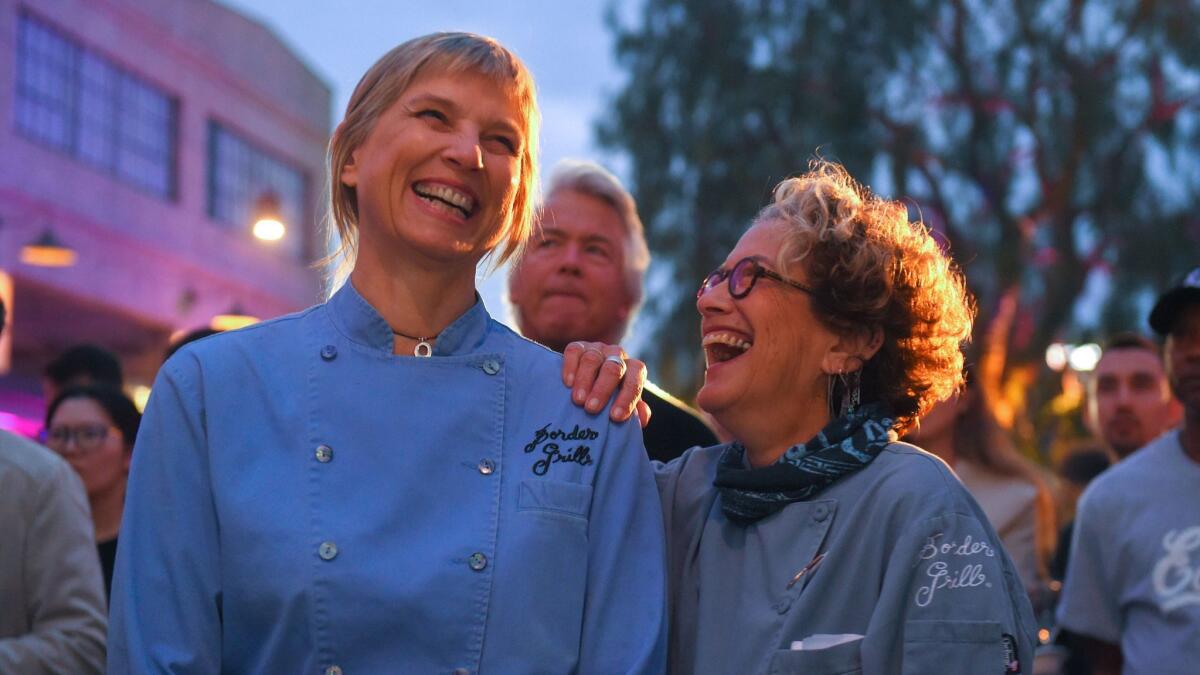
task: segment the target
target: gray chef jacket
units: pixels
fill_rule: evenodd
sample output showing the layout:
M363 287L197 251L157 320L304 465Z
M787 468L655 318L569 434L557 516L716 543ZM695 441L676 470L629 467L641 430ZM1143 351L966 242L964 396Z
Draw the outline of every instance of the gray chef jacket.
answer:
M713 481L724 446L691 449L680 458L656 469L668 537L671 633L668 665L672 673L1031 673L1036 626L1030 604L1013 564L981 509L942 460L911 445L893 442L865 468L837 482L810 501L798 502L745 527L725 518ZM840 636L841 644L823 649L792 649L794 643L814 636Z

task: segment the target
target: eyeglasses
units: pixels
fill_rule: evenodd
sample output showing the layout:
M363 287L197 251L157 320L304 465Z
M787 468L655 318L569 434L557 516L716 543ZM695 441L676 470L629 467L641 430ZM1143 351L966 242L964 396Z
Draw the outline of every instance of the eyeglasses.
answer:
M764 277L783 283L809 294L814 294L813 290L801 283L783 276L766 268L755 259L750 256L737 261L731 270L719 268L708 275L704 280L697 293L697 300L724 281L727 282L730 295L736 299L745 298L753 289L758 279Z
M60 455L89 453L99 448L108 437L110 426L101 424L82 424L74 427L61 426L55 427L44 433L44 442L47 447ZM73 439L76 451L68 454L67 449Z

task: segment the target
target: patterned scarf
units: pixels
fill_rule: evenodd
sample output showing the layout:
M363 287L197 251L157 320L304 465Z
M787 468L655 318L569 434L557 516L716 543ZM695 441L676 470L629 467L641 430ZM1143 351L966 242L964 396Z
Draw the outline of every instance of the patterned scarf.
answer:
M745 448L739 443L734 443L721 455L714 484L719 492L724 513L731 521L744 525L752 523L783 508L791 503L810 499L838 480L865 467L891 442L890 431L894 423L881 404L871 403L832 421L807 443L791 447L779 460L769 466L745 469Z

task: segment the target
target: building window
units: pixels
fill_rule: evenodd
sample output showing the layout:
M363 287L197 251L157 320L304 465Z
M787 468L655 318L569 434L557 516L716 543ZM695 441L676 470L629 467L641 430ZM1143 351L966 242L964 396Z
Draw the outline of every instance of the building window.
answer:
M27 13L19 20L16 126L23 135L67 153L88 164L111 173L124 182L166 199L175 197L175 176L176 102L163 91L61 33L51 25Z
M287 251L299 259L306 256L305 237L307 181L305 173L291 164L261 149L228 128L215 121L209 121L208 212L210 217L233 228L249 230L253 223L257 202L266 195L273 195L278 201L282 217L288 229L282 244Z

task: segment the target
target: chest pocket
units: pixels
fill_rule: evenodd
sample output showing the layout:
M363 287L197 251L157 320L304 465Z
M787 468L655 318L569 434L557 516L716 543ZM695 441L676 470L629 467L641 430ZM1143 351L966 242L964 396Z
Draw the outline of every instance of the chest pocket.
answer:
M772 657L767 672L772 675L857 675L862 673L861 650L862 639L859 639L824 649L816 650L779 650ZM925 672L942 672L936 669Z
M1004 673L1008 665L1003 640L1001 624L995 622L983 621L909 620L905 623L904 650L902 674L940 673L947 675L969 675L982 672Z
M519 512L538 512L563 515L586 520L589 516L592 494L592 486L577 483L539 479L526 479L521 482L519 490L517 507Z

